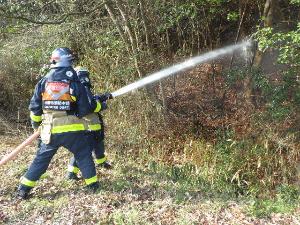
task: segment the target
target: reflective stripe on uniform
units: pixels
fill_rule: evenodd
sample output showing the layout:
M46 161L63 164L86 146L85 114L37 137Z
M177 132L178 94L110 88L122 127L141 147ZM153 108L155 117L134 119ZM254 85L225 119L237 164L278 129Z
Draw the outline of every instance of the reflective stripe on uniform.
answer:
M68 165L68 172L72 172L76 174L79 172L79 168L74 166Z
M94 131L101 130L101 125L99 124L95 124L91 125L88 125L88 128L90 131Z
M77 100L75 96L71 95L71 98L75 103L76 101Z
M33 115L35 114L32 112L30 112L30 117L32 121L37 122L41 122L42 120L42 116Z
M29 187L34 187L36 183L36 181L32 181L28 179L25 177L21 177L20 182L20 183Z
M87 185L97 182L97 176L93 176L95 177L90 177L92 178L85 179L85 181Z
M107 160L106 155L105 157L98 159L94 160L96 161L96 164L101 164L105 162Z
M57 126L53 127L51 133L61 133L75 131L81 131L85 130L85 128L83 124L68 124L70 125L65 125Z
M97 101L96 100L97 104L97 105L94 111L95 112L99 112L101 109L101 103Z

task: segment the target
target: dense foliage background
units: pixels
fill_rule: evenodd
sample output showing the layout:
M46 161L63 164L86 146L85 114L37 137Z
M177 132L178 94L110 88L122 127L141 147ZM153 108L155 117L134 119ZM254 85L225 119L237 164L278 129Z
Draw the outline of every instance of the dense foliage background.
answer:
M68 1L58 0L23 1L17 0L0 0L0 91L1 117L8 121L18 121L29 127L27 106L35 84L44 73L41 69L48 61L52 50L60 46L68 46L77 53L78 64L85 66L91 71L95 92L112 91L162 68L196 55L251 37L257 41L245 55L238 53L200 65L192 70L161 81L137 92L125 95L112 101L109 109L105 114L108 131L107 143L129 157L140 157L146 153L158 164L167 164L171 166L171 173L175 180L188 177L194 182L199 182L200 177L210 184L215 190L244 195L248 194L263 197L286 193L290 201L298 190L299 181L300 127L300 79L299 75L300 59L300 3L296 0L268 0L264 1L232 0L160 0L117 0L97 1L75 0Z

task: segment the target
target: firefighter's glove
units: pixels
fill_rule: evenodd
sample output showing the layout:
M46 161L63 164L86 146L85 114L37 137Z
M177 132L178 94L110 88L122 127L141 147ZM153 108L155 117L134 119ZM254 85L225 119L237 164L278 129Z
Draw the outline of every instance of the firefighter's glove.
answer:
M105 102L109 99L112 99L113 97L111 93L106 92L106 93L98 95L96 95L94 96L97 101L101 102Z
M101 111L106 110L107 109L107 105L106 101L102 101L104 102L101 102Z

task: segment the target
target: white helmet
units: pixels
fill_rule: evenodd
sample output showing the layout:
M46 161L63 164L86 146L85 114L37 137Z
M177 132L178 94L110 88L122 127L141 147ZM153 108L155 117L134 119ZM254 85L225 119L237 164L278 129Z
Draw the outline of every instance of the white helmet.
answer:
M74 58L73 52L68 48L64 47L62 48L58 48L53 51L51 56L50 61L52 65L51 67L68 67L72 65L75 57Z

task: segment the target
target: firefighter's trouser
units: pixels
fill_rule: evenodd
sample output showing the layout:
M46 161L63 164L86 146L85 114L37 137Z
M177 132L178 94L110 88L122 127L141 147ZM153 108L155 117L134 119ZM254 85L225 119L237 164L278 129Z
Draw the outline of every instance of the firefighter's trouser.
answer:
M74 157L83 176L87 185L97 182L97 178L96 174L95 167L92 156L92 146L90 143L94 138L90 134L90 132L82 131L77 132L71 132L56 134L52 134L51 138L51 142L48 144L41 143L35 158L29 168L27 172L21 179L21 184L20 188L28 189L34 187L37 180L39 180L40 176L45 173L53 156L54 156L60 146L64 147L74 154Z
M97 165L100 164L104 163L107 159L105 155L105 149L103 136L101 132L102 131L91 131L90 134L91 139L89 144L92 146L95 157L96 158L95 161ZM72 157L69 164L68 169L69 172L79 173L79 166L75 157Z

